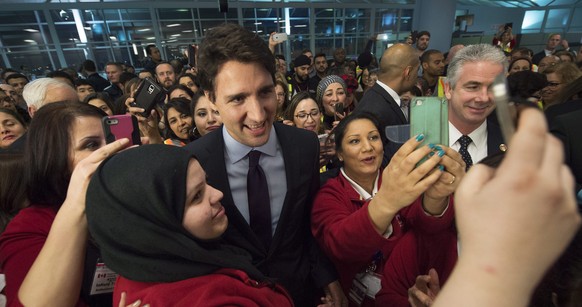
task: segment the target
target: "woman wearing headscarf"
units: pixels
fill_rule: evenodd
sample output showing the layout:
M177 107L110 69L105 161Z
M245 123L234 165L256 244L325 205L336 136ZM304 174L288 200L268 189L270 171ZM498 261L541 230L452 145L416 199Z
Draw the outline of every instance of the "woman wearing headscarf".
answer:
M102 255L107 266L120 275L114 290L114 305L118 305L123 292L127 293L128 301L140 299L142 303L159 306L292 306L291 300L285 290L268 279L251 264L251 258L245 251L222 243L219 238L226 229L228 222L224 209L221 205L222 193L206 183L206 174L196 159L182 149L173 146L149 145L125 151L106 160L93 177L88 189L87 200L87 215L90 232L102 250Z

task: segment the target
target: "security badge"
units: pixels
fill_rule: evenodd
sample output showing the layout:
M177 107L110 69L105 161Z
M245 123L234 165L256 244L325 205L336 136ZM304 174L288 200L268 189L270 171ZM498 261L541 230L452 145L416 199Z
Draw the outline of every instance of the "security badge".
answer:
M113 291L118 274L113 271L106 266L102 261L97 261L96 267L91 288L90 295L94 295L108 293L114 292Z
M357 274L356 275L352 282L352 286L348 294L349 299L357 306L361 306L365 298L367 297L373 300L375 299L375 295L380 291L381 287L381 279L379 274L375 273L376 267L377 269L376 263L382 259L382 255L380 251L374 256L374 260L370 264L365 271Z

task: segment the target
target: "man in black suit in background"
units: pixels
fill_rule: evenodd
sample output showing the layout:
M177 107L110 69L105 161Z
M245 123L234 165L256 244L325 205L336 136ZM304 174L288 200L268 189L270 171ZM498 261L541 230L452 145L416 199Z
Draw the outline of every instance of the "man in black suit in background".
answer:
M492 113L495 109L495 105L490 88L496 76L507 71L507 62L503 53L495 46L484 44L466 46L456 54L449 65L447 79L444 88L449 110L449 146L460 152L468 167L472 164L478 162L487 156L505 149L499 126Z
M353 113L366 112L373 114L378 118L380 126L383 130L386 126L401 125L408 124L408 120L401 109L400 98L401 94L410 90L416 83L420 63L417 50L406 44L396 44L385 50L380 61L380 70L378 74L378 79L373 87L366 92L356 107ZM388 162L401 145L389 141L383 137L384 143L384 164Z
M556 117L550 125L550 131L564 143L565 162L570 168L574 176L576 183L576 191L578 195L578 202L582 204L582 139L580 136L580 131L582 131L582 110L578 110L562 115Z
M208 183L225 194L222 202L229 220L229 226L223 237L225 241L249 252L255 265L267 276L274 278L290 292L296 306L310 306L314 304L316 287L323 287L336 306L347 306L347 301L340 287L332 265L323 255L315 243L310 231L311 204L319 185L318 171L319 143L314 133L274 122L277 105L274 86L275 60L266 43L257 35L235 24L225 24L210 31L200 47L198 73L202 89L207 97L215 104L221 115L223 127L188 145L186 149L196 156L207 173ZM254 196L250 191L255 185L251 179L251 168L263 169L266 185L260 191L268 190L266 197L267 208L257 213ZM267 217L256 215L267 212Z

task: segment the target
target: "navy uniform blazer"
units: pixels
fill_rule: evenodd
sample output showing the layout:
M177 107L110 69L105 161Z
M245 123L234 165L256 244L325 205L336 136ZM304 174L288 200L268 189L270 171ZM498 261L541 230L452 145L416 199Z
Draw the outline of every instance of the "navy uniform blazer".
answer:
M375 85L366 92L352 113L371 113L378 119L381 129L380 133L384 143L384 161L383 166L385 166L400 147L402 145L392 142L391 142L386 139L384 130L386 126L401 125L408 124L408 121L399 106L386 90L376 83Z
M275 279L287 289L293 298L296 306L306 306L313 305L314 292L317 287L322 287L338 279L332 263L321 253L314 240L310 230L310 219L312 202L319 187L319 143L316 136L313 132L281 124L276 122L274 126L283 155L287 184L287 191L279 221L269 250L265 249L246 221L235 206L230 189L224 157L225 148L222 129L218 129L189 144L184 148L196 157L208 175L208 184L223 192L224 196L221 202L229 219L229 225L223 237L225 241L246 250L251 254L254 264L267 276Z

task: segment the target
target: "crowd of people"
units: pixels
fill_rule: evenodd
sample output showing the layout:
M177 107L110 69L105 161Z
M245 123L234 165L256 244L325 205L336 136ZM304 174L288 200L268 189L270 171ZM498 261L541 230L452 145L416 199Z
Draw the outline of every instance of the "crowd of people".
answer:
M236 24L225 24L211 29L196 50L196 66L189 66L188 58L163 61L158 47L149 45L143 71L114 61L103 66L108 78L102 78L94 61L84 60L79 71L63 69L33 81L16 70L4 69L0 76L0 273L5 274L7 306L449 306L575 306L582 301L582 235L579 229L582 198L582 143L577 135L582 123L582 75L579 57L558 34L550 34L545 50L537 54L517 44L509 25L500 32L492 44L457 45L445 52L431 48L429 31L413 32L407 40L387 47L378 59L373 53L374 36L356 59L348 59L345 48L337 48L331 57L305 49L288 64L272 34L268 41ZM386 127L410 124L415 97L440 96L447 101L448 138L440 143L428 142L429 130L398 143L385 135ZM131 146L126 138L107 143L102 124L103 117L124 114L135 116L143 146ZM496 105L491 89L497 76L506 77L508 90L519 113L514 123L503 122L495 116ZM156 82L163 94L150 113L140 106L138 92L145 82ZM517 125L517 131L511 139L503 139L502 125Z

